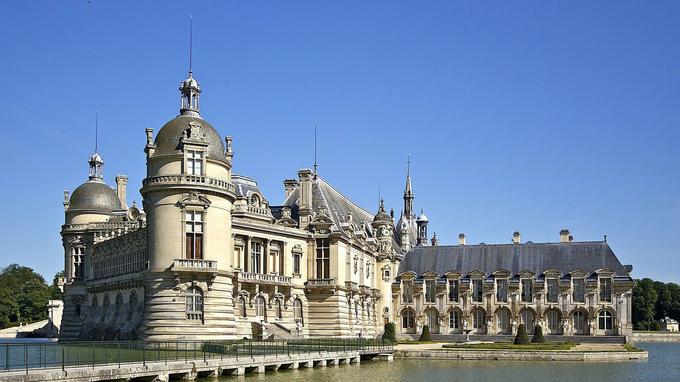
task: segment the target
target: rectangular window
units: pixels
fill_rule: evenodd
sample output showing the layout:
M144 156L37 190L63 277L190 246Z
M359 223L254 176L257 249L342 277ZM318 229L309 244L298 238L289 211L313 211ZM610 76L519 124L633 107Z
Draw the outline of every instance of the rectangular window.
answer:
M436 281L434 280L425 280L424 284L425 286L425 302L428 303L435 303L435 295Z
M483 280L481 279L475 279L471 281L472 291L472 301L475 302L482 302L483 296Z
M610 278L602 278L599 280L600 288L600 300L606 302L612 302L612 279Z
M84 277L84 259L85 247L73 247L73 273L72 277L78 280L82 280Z
M316 239L316 279L330 279L330 252L329 243L327 239Z
M507 296L508 298L508 280L506 279L500 279L496 280L496 300L499 302L506 302L508 301Z
M408 304L414 303L413 302L413 281L411 280L407 280L403 281L403 288L402 299L403 303Z
M298 254L294 254L293 257L293 273L299 275L300 273L300 257L302 257Z
M252 273L262 273L262 243L252 242L251 245L251 253Z
M448 284L449 286L449 292L448 297L450 302L458 303L459 299L459 280L449 280Z
M204 229L203 212L197 211L187 211L185 215L186 233L186 250L185 257L189 259L203 259L203 235Z
M552 279L552 278L546 280L547 286L547 293L546 298L548 303L557 303L558 301L558 279Z
M522 289L521 294L521 298L522 302L532 302L533 292L533 288L532 279L522 279L521 282L521 287Z
M574 279L572 280L573 288L573 295L572 297L574 302L584 303L585 301L585 279Z
M203 163L203 152L199 151L192 150L188 150L187 155L187 174L192 175L202 175Z

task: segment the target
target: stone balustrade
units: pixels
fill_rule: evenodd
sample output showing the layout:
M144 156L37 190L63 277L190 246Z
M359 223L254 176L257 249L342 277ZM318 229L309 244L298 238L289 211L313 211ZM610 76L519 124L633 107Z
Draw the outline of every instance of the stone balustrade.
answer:
M306 286L309 288L335 288L336 286L336 279L334 278L328 278L326 279L311 279L307 281Z
M217 260L193 259L175 259L173 263L173 270L180 269L185 269L209 271L217 271Z
M230 182L215 178L205 176L193 175L161 175L157 176L146 177L143 181L143 187L150 187L160 185L180 184L181 185L202 185L222 189L231 192L235 192L235 186Z
M269 284L288 285L292 285L292 277L288 276L281 275L275 274L265 274L245 272L238 272L238 281L248 283L264 283Z

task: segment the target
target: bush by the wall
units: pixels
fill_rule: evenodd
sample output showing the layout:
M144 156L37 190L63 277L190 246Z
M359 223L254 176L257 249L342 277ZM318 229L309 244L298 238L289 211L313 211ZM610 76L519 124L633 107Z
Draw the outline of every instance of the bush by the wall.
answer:
M531 341L533 343L544 343L545 339L542 332L542 327L538 325L536 325L534 330L534 334Z
M387 341L396 342L396 330L395 325L393 322L389 322L384 325L384 332L382 338L383 340Z
M431 341L431 338L428 325L424 325L423 328L422 332L420 336L419 341Z
M513 343L517 345L525 345L530 343L527 335L526 328L524 324L520 324L518 327L517 333Z

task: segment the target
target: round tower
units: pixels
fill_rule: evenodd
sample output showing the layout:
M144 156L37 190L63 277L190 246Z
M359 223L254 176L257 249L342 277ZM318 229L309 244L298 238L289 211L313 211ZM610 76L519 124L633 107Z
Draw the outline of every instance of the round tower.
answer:
M154 141L152 128L146 131L147 176L140 191L143 197L143 204L147 217L149 270L145 281L146 299L142 333L148 340L185 339L222 339L235 338L235 323L233 314L231 268L231 208L236 197L231 178L231 141L228 137L224 143L215 128L203 119L199 111L200 86L189 71L189 77L181 83L179 90L181 95L180 114L165 124L158 132Z

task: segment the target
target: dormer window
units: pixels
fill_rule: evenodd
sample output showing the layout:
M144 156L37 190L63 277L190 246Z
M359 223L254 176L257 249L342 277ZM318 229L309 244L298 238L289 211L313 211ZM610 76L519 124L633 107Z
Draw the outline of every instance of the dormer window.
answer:
M607 302L612 302L612 279L610 278L600 278L599 282L600 296L600 301Z
M472 301L475 302L481 303L483 298L483 280L481 279L473 279L472 281L471 279L472 293Z
M435 303L435 292L436 282L433 278L432 280L426 280L424 281L425 291L425 302L428 303Z
M196 175L198 176L203 175L203 165L204 155L203 151L191 150L187 150L187 160L186 173L189 175Z
M547 288L547 292L546 299L548 303L557 303L558 301L558 279L554 278L550 278L546 280Z
M459 301L459 280L449 280L448 283L449 290L448 297L449 301L454 303L458 303Z
M585 279L581 278L576 278L578 279L572 279L572 291L573 289L572 297L574 302L580 303L584 303L585 301Z
M508 300L508 280L506 279L497 279L496 282L496 300L499 302L507 302Z
M522 279L521 282L521 301L524 302L532 302L533 290L533 286L532 279Z

